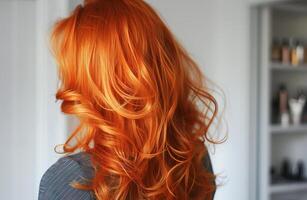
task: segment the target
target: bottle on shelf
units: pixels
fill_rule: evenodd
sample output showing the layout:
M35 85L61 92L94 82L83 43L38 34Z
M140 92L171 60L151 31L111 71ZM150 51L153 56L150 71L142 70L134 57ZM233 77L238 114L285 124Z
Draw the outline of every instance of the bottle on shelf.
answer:
M306 64L307 64L307 43L305 43L304 46L304 56L303 63Z
M290 57L291 65L294 66L298 66L299 64L299 60L298 53L297 42L293 39L295 38L291 38L289 41L290 51Z
M307 62L307 46L305 46L304 49L304 59L303 63L306 64Z
M289 41L287 39L283 39L282 43L281 52L281 60L282 64L289 64L290 62L290 56Z
M299 64L303 64L304 62L304 47L302 42L298 40L296 44L296 50L298 61Z
M293 174L292 173L292 168L291 163L289 159L284 159L281 166L281 177L287 180L293 179L292 178Z
M289 126L290 119L288 109L288 92L285 85L283 84L281 84L279 91L279 108L280 118L280 122L282 126Z
M274 39L273 40L271 55L271 60L274 62L280 62L281 60L282 55L281 54L282 47L279 40L276 38Z
M303 161L301 160L299 161L298 161L297 165L296 176L297 177L295 177L297 181L305 181L305 166Z
M289 101L289 106L291 111L291 115L292 121L294 125L298 125L301 124L301 120L304 106L305 106L306 98L303 94L299 94L297 98L290 98Z

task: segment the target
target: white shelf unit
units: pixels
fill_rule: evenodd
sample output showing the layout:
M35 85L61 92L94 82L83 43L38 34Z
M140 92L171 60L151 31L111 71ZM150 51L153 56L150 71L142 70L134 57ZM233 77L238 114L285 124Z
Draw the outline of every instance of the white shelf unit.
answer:
M271 70L274 71L279 72L277 71L282 72L307 72L307 64L297 65L299 66L293 66L289 64L283 64L274 62L272 63L271 64Z
M303 183L297 182L299 183L291 183L279 184L271 185L270 188L270 193L273 194L280 194L287 193L300 192L305 190L306 192L307 188L307 183Z
M300 133L301 134L307 134L307 124L302 124L304 125L290 125L286 127L279 125L272 125L270 130L271 134L275 135L290 134Z
M258 8L258 34L254 34L254 40L259 41L255 48L259 49L254 54L255 59L252 66L258 68L256 75L258 77L256 83L257 105L258 107L257 112L257 158L258 162L257 173L257 200L307 200L307 182L300 182L288 181L281 183L271 183L270 169L274 166L276 173L280 173L281 166L284 159L290 160L294 171L298 161L303 161L305 165L305 176L307 179L307 121L300 125L290 125L285 127L272 120L272 102L273 96L277 95L280 85L285 83L290 97L296 96L298 90L303 89L307 91L307 64L295 66L273 62L271 60L271 45L274 38L292 38L303 39L305 42L307 38L307 1L291 1L283 3L266 5Z

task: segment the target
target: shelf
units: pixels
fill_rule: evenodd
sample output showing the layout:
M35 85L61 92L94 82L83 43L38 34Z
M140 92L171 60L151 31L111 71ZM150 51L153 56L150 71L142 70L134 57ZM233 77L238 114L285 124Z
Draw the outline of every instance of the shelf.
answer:
M301 191L306 191L307 193L307 183L305 182L301 183L300 182L296 183L286 183L274 184L270 186L270 192L271 194L286 193L296 192Z
M307 135L307 124L303 124L301 125L290 125L286 127L279 125L271 125L271 133L275 135L280 134L284 134L301 133L306 133Z
M297 14L305 15L307 10L307 6L305 2L303 1L298 1L294 2L289 2L283 3L273 6L274 9L279 11Z
M295 66L294 66L290 64L274 63L275 62L271 63L271 69L274 71L279 71L283 72L281 71L290 72L307 72L307 64L303 64Z

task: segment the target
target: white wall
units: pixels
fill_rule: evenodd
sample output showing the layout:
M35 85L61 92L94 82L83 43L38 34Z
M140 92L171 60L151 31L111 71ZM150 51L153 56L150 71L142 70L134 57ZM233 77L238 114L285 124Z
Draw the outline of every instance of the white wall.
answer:
M37 199L39 181L43 172L59 157L54 153L53 148L56 144L63 142L65 135L65 121L60 112L58 104L56 104L54 95L57 84L56 66L52 62L48 47L48 33L50 30L50 26L59 15L67 11L65 2L61 0L52 1L46 0L26 1L6 0L0 2L0 70L0 127L0 154L1 158L0 183L0 189L1 199L17 200L18 199L30 200Z
M157 0L148 0L152 5L158 9L173 31L194 57L203 68L204 73L220 86L225 92L227 104L225 117L229 126L229 137L227 142L216 146L216 151L213 157L213 163L215 171L225 177L222 181L224 181L224 185L219 188L216 196L216 200L234 199L239 200L245 200L249 199L248 195L249 185L249 128L248 126L249 120L249 50L248 46L249 40L249 12L247 0L192 0L194 1L174 0L163 1Z
M0 1L1 44L0 48L1 70L0 77L1 100L0 104L1 110L0 115L1 133L1 140L0 151L1 157L0 188L1 198L6 199L35 199L35 173L36 169L35 162L35 154L36 150L35 139L35 125L36 121L35 114L35 83L35 31L35 12L35 3L30 1L25 1L17 3L16 1Z
M35 97L37 101L36 106L36 146L38 150L36 152L36 164L37 168L36 173L36 180L35 185L37 194L40 179L42 175L50 165L54 163L61 155L55 153L54 150L55 145L61 144L65 141L66 135L66 119L60 110L60 104L55 102L55 95L58 83L57 70L54 59L50 52L49 37L52 26L61 16L67 15L68 7L67 1L59 0L35 0L36 8L35 12L36 16L35 38L36 40L35 61L35 78L37 83L35 89L37 94Z
M8 174L12 174L11 164L12 162L11 155L13 151L10 144L12 140L11 135L12 126L11 125L12 118L12 114L10 110L11 106L11 99L7 98L3 98L1 94L0 103L0 124L1 128L0 132L1 140L6 142L1 142L0 149L0 156L2 160L1 164L0 177L2 177L3 181L0 181L0 193L2 194L2 198L7 199L11 199L11 192L12 182ZM1 69L0 78L0 90L3 94L5 90L7 96L12 96L12 85L6 83L10 83L10 79L12 78L12 72L11 68L12 62L11 56L12 48L10 44L12 40L10 33L12 21L12 16L10 13L10 6L8 2L0 2L0 19L1 29L0 45L0 71ZM2 8L7 8L5 9L1 9Z

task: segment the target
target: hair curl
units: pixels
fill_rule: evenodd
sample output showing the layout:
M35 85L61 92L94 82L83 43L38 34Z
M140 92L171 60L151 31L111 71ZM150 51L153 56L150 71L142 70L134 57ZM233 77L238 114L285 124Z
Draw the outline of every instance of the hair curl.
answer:
M71 153L80 149L90 154L95 170L95 176L89 185L81 187L94 191L98 200L113 199L123 200L150 199L210 199L215 189L215 175L204 168L203 159L207 151L204 141L212 142L208 136L208 130L217 113L217 103L205 84L205 78L197 65L175 38L154 10L142 0L88 0L82 5L77 6L69 16L57 22L54 27L51 38L52 48L57 61L59 76L61 83L56 95L57 100L62 100L61 108L64 113L75 116L79 119L80 124L64 144L64 152Z

